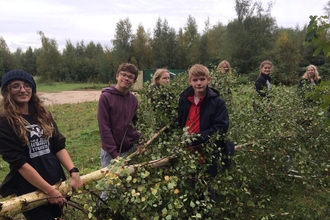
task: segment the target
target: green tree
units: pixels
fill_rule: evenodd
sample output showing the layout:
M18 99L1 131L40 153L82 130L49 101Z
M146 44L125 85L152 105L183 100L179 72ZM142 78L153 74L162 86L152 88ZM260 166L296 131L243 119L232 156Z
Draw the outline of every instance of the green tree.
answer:
M226 51L226 37L227 39L226 30L226 26L225 26L221 23L220 22L213 26L212 27L208 18L205 22L205 26L203 32L203 33L200 39L199 49L200 63L201 63L211 68L214 68L214 66L218 65L219 62L224 59L228 60L230 58L229 55L228 51Z
M37 64L36 66L37 58L37 50L31 50L33 49L29 46L28 48L23 55L22 63L21 64L23 69L32 75L35 76L37 75Z
M330 16L330 2L329 0L326 4L326 6L325 4L323 9L325 13L329 18Z
M23 66L22 65L24 53L21 48L17 48L15 52L12 54L11 55L13 58L15 69L23 69Z
M58 45L55 39L51 39L46 37L42 31L37 31L40 36L42 44L41 51L40 55L37 58L37 67L38 75L40 76L39 80L43 82L46 81L61 81L61 79L60 72L62 68L62 64L61 55L58 50Z
M78 53L76 47L72 44L70 40L68 40L67 39L65 48L63 50L63 56L62 54L63 60L63 64L62 75L64 76L64 80L67 82L73 82L77 81L78 71Z
M310 21L307 30L305 40L305 45L314 44L317 48L314 53L316 55L322 52L328 57L330 56L330 40L329 42L330 36L329 37L330 25L329 16L310 16ZM325 82L321 83L321 85L314 90L310 97L316 100L321 101L320 107L324 109L328 109L329 113L330 99L330 80ZM330 117L328 117L327 124L330 124Z
M230 36L227 33L227 26L225 26L221 23L219 22L210 29L208 33L209 39L209 44L208 51L210 58L209 63L210 61L210 68L212 65L212 68L217 65L224 59L229 60L231 59L231 52L228 45L228 40Z
M153 64L152 58L151 41L150 34L146 32L142 24L139 24L137 30L136 29L136 34L133 39L133 56L136 61L136 66L140 69L150 69L152 66L152 62Z
M235 66L240 73L248 73L254 69L259 65L260 61L268 58L275 42L273 33L276 28L275 20L270 13L272 6L272 2L270 2L266 11L262 6L262 2L256 2L252 4L252 0L236 0L236 8L237 18L227 24L229 49L232 59L232 65Z
M92 40L87 46L86 49L85 54L86 52L86 62L88 62L90 67L89 72L86 76L86 80L93 81L95 81L97 77L100 65L101 59L103 58L104 54L104 50L101 44L96 44L96 46Z
M280 33L276 41L274 49L273 62L276 63L276 67L275 71L273 75L273 79L275 84L281 83L287 85L296 84L298 80L299 74L298 76L299 70L299 64L302 58L300 52L299 47L300 47L299 43L296 39L293 31L283 29Z
M11 55L10 51L3 37L0 37L0 77L2 78L3 75L7 72L15 68L15 64L12 56Z
M119 66L114 66L113 62L112 61L112 55L110 50L108 49L107 48L105 52L100 58L100 63L98 69L98 74L97 78L99 82L100 82L106 83L115 82L116 68Z
M187 56L186 58L187 51L185 49L185 41L184 37L183 28L179 28L177 36L177 67L180 69L187 69L189 66L187 62Z
M200 45L200 36L198 32L198 27L195 18L193 18L190 14L187 19L187 22L183 29L184 29L184 34L183 32L187 61L188 65L190 66L196 63L200 62L200 55L199 51Z
M127 62L131 62L132 54L132 39L133 41L132 25L128 17L124 20L120 20L116 25L116 29L115 38L116 39L112 40L113 47L112 51L113 57L115 61L119 66L120 63Z
M176 34L175 29L170 27L166 19L165 18L163 22L159 17L153 32L152 49L152 55L154 63L153 66L155 68L164 68L162 67L171 68L175 68L177 59L176 58L177 56L176 51L177 47L176 40Z

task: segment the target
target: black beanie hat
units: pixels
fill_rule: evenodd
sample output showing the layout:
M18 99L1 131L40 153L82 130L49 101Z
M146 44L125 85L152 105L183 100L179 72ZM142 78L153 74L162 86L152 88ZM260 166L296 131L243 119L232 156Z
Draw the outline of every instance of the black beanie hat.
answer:
M36 93L36 84L33 77L29 74L26 72L22 70L18 70L18 69L16 70L12 70L4 74L1 81L1 91L5 90L4 89L11 81L16 80L21 80L26 82L32 85L32 89L33 93Z

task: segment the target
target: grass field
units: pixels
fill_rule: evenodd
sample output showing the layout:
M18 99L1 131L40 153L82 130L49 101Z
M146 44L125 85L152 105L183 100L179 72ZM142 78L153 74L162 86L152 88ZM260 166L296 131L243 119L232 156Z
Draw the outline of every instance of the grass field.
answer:
M40 92L53 92L51 93L65 91L84 90L100 90L105 87L109 85L107 84L99 84L91 83L89 84L83 83L42 83L41 84L37 84L37 91Z

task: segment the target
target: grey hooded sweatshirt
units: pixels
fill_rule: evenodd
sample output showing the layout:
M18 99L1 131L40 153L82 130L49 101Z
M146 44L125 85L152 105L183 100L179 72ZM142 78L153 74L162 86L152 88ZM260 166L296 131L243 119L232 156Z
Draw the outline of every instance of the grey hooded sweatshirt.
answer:
M139 139L140 135L137 131L133 129L132 124L135 124L137 120L137 115L138 101L136 97L129 91L125 95L116 89L114 85L103 89L99 99L98 106L98 122L101 140L102 144L102 148L108 153L109 153L112 158L116 158L120 153L126 152L132 148L135 141Z

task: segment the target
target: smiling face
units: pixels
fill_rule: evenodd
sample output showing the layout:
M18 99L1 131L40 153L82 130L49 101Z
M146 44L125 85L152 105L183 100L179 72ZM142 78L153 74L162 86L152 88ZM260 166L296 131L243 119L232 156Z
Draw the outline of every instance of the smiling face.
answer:
M116 74L117 83L116 85L116 89L125 94L135 82L136 81L135 76L135 75L127 71L120 71L120 72Z
M18 106L22 107L23 106L28 106L28 102L29 102L32 96L32 85L24 81L19 80L15 80L9 83L9 87L10 95L15 102L16 102Z
M261 72L265 74L265 75L269 75L271 71L271 65L269 64L264 64L261 68Z
M313 79L315 75L315 69L311 66L309 66L307 70L307 75L310 80L312 78Z

